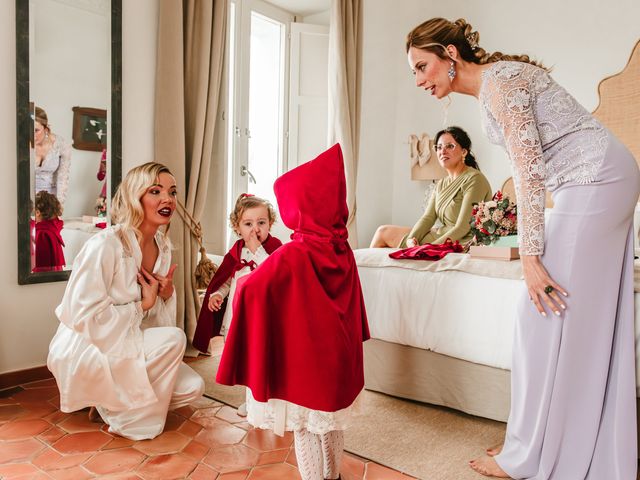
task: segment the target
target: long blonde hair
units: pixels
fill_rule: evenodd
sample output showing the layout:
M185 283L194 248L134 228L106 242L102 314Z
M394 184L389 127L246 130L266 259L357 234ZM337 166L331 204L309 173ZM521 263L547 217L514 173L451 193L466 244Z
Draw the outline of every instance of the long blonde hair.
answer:
M477 64L493 63L501 60L522 62L532 64L548 70L544 65L537 61L531 60L528 55L522 55L504 54L498 51L489 53L479 46L479 35L465 19L459 19L454 22L441 18L432 18L417 26L408 33L406 40L406 52L412 47L429 51L446 60L450 58L446 49L446 45L452 45L456 47L461 58L465 61Z
M128 172L118 187L112 201L112 212L111 214L113 223L121 225L121 230L125 231L129 230L134 232L139 241L141 237L141 233L138 227L141 225L144 219L144 211L141 201L142 196L147 192L148 188L157 183L160 173L166 173L173 175L167 166L153 162L149 162L142 165L135 167ZM126 239L126 236L121 235L126 250L130 251L131 247ZM165 237L169 229L170 224L168 224L164 231Z

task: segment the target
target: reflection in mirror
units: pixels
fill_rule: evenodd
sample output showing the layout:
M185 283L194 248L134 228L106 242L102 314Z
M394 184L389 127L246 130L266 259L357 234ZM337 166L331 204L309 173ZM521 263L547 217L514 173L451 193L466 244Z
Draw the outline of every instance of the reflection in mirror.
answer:
M19 284L66 279L74 259L86 241L108 223L109 192L120 181L120 135L121 9L120 0L30 0L16 1L19 218Z
M51 203L57 199L60 209L48 208L46 213L35 209L35 262L31 271L59 270L68 268L86 240L99 230L95 223L106 224L106 218L96 218L96 201L101 203L102 183L97 179L103 153L108 159L106 126L96 112L104 112L103 119L107 118L111 95L110 80L110 62L104 61L110 57L110 15L109 0L92 1L30 0L30 101L35 104L34 140L34 198ZM92 111L83 115L77 112L79 103L90 105ZM74 137L74 122L77 126ZM48 196L39 194L48 191Z

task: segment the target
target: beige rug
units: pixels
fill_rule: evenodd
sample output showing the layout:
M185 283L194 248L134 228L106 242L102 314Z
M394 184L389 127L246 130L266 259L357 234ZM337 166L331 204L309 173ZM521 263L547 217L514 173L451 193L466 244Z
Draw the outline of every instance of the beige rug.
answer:
M469 460L482 454L483 448L499 443L504 435L504 423L472 416L449 409L400 399L371 391L365 391L362 396L359 411L355 413L353 426L345 432L345 448L349 452L424 480L475 480L486 478L471 471L467 464ZM215 384L215 375L219 362L219 356L201 358L189 364L205 379L207 396L236 407L244 401L244 387L228 387Z

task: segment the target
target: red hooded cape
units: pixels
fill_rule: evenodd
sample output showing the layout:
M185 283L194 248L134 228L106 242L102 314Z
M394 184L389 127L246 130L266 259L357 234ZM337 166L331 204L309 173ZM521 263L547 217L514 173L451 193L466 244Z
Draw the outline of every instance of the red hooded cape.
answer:
M58 218L43 220L35 223L35 272L50 271L61 271L66 264L63 249L65 245L61 235L61 232L63 228L64 222Z
M250 388L254 397L263 402L273 398L285 400L314 410L335 411L350 406L364 386L362 342L370 337L361 287L353 254L347 242L346 222L348 217L343 159L340 146L336 144L315 159L283 175L275 182L274 187L283 223L294 231L291 241L276 251L254 272L237 286L234 302L234 315L216 378L219 383L228 385L241 384Z
M241 260L242 249L244 246L245 241L239 238L224 257L222 262L216 271L209 284L207 289L198 319L192 345L203 353L207 352L211 338L220 335L220 331L227 306L227 301L228 297L224 299L220 310L212 313L208 308L209 296L216 291L230 278L239 270L246 266ZM269 235L262 244L266 252L270 255L283 244L278 238Z

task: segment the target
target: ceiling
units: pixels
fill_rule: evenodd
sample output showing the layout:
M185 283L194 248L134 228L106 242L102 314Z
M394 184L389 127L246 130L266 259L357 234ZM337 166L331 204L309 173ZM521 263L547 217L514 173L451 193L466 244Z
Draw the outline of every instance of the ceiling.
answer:
M331 0L266 0L270 3L295 15L304 16L317 13L328 10L330 7Z

